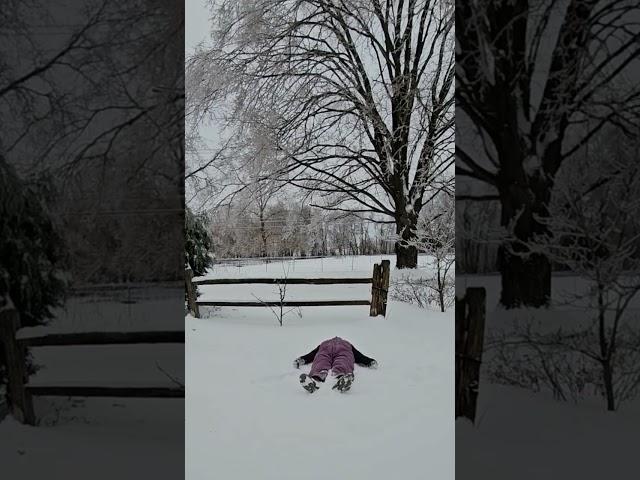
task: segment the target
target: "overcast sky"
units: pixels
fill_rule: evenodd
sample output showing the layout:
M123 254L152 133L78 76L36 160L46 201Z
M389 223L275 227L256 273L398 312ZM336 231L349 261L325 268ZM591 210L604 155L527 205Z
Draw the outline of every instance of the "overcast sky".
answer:
M196 45L203 41L207 41L209 37L210 27L210 13L208 7L206 6L207 0L185 0L185 56L188 58L192 53ZM205 144L205 147L214 148L218 147L220 137L219 128L207 122L199 126L198 130ZM189 185L187 185L187 202L189 202L190 196ZM201 152L200 155L205 157L212 154L209 152ZM192 208L199 210L198 204L191 204ZM187 162L189 162L189 154L187 154Z
M189 57L198 43L208 40L210 29L210 15L209 8L206 6L207 0L185 0L185 57ZM218 130L215 126L208 124L200 126L199 130L203 140L207 143L209 147L214 147L217 145L219 136Z
M186 0L185 5L185 50L188 55L198 43L208 37L209 25L209 11L205 4L206 0Z

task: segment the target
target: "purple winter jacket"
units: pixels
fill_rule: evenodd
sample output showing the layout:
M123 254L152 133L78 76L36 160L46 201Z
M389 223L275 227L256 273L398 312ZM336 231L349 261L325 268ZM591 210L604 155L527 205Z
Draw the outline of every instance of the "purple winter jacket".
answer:
M360 352L349 342L339 337L334 337L323 342L310 352L298 358L299 360L303 360L304 364L312 363L318 352L322 350L330 349L333 353L338 354L350 348L354 358L355 363L364 367L370 367L376 362L375 359L368 357Z

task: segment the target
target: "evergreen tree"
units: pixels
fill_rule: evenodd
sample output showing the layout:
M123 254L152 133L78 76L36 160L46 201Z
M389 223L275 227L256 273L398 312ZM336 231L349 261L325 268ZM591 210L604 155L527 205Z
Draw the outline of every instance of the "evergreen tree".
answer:
M52 309L61 305L64 299L65 285L60 266L64 260L63 242L56 231L45 206L40 199L42 195L36 188L25 185L6 162L0 157L0 247L1 256L0 265L0 304L4 304L10 299L20 314L21 326L33 326L45 324L53 316Z
M203 217L195 214L187 207L185 217L185 254L186 260L193 270L193 276L199 276L204 275L206 271L212 264L212 260L209 254L212 247L212 240L206 228L205 222Z
M46 324L54 315L53 309L62 305L65 294L66 283L62 275L61 265L65 261L63 243L56 231L43 202L41 189L27 185L19 179L12 167L0 156L0 308L12 304L19 314L21 326L34 326ZM4 352L0 344L0 384L4 383L3 365L4 361ZM29 364L29 372L34 370Z

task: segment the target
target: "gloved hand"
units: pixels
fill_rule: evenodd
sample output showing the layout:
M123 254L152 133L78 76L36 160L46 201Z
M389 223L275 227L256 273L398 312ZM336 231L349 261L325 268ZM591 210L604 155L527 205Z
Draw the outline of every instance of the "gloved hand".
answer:
M293 365L297 370L300 366L305 364L306 363L304 359L302 358L298 358L294 360Z
M369 368L373 369L377 369L378 368L378 364L377 361L373 360L369 365Z

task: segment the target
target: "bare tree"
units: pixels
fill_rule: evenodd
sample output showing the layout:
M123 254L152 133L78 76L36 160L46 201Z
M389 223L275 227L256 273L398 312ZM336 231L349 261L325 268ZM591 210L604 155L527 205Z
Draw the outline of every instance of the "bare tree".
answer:
M184 70L175 66L182 64L183 52L177 40L183 29L183 17L172 1L77 0L60 5L38 0L5 2L1 7L0 52L0 152L26 182L46 185L52 217L64 227L67 244L73 248L69 266L78 281L111 281L180 278L182 271L181 257L174 247L183 233L168 226L180 224L183 218L182 191L184 95L181 88ZM148 239L161 229L167 236L155 255L148 249Z
M268 307L278 322L279 326L283 326L284 317L291 312L295 311L300 319L302 317L302 313L299 307L293 307L285 311L285 306L287 291L287 282L289 275L290 265L285 270L284 263L282 266L283 276L277 284L279 297L278 303L276 308L273 307L265 301L253 294L254 298Z
M538 337L538 343L565 347L579 353L599 366L608 410L614 410L620 393L620 385L627 389L627 378L631 373L636 384L640 375L637 369L615 369L624 362L625 350L628 322L628 307L640 291L640 224L637 213L640 207L640 168L637 163L638 146L617 138L618 144L608 141L594 152L584 153L582 164L586 167L592 167L591 163L597 163L599 174L607 173L608 180L595 187L594 168L585 168L582 173L564 177L559 182L550 206L550 216L542 219L549 232L520 247L532 253L544 251L549 258L567 265L588 284L585 290L566 295L566 301L572 305L593 310L596 314L594 319L572 332ZM630 350L638 349L637 343Z
M428 213L424 211L419 219L413 244L419 252L424 252L429 256L435 275L431 278L418 278L408 275L395 282L394 289L394 297L400 300L415 303L424 308L431 304L437 305L442 313L454 303L455 295L454 281L451 270L455 263L455 211L454 196L442 193L434 202L434 208Z
M380 215L382 221L395 224L400 241L396 243L397 267L416 267L418 250L411 244L420 212L431 200L426 188L436 186L453 162L453 2L446 0L399 0L383 2L376 0L258 0L254 2L210 1L211 8L218 23L213 32L214 47L203 47L190 58L187 65L189 113L197 120L218 114L230 125L240 129L247 124L258 124L271 130L273 143L283 161L278 176L290 184L313 193L313 205L331 210ZM221 98L232 104L231 108L220 108ZM440 184L440 188L452 190L451 184Z
M269 140L265 133L254 126L247 131L241 140L245 145L244 150L240 156L241 166L234 162L233 171L228 173L236 179L237 188L233 193L240 191L244 193L248 201L247 212L258 220L262 246L260 256L267 256L269 235L268 223L271 218L270 208L277 199L279 194L283 187L283 183L277 177L277 155L270 146Z
M450 276L450 271L455 262L455 206L453 196L444 195L440 204L440 209L436 210L430 218L425 215L418 224L417 247L420 251L424 251L433 258L435 265L436 280L434 289L437 293L439 305L442 312L452 304L454 295L453 294L454 279Z
M499 256L502 279L501 303L507 307L547 305L550 298L551 268L549 259L544 252L522 255L518 245L546 232L545 219L557 174L562 164L607 124L615 124L629 132L637 131L640 91L637 83L624 79L638 64L639 43L638 4L631 0L570 0L566 2L539 0L509 2L482 1L458 3L456 11L456 38L459 51L456 76L456 103L458 107L458 141L456 174L470 177L488 186L489 192L476 200L498 199L501 206L501 225L510 229L519 242L510 245L504 240Z
M211 212L209 226L214 243L213 250L218 258L266 256L272 256L366 255L391 253L388 244L393 243L392 226L373 222L341 212L328 212L321 209L308 207L295 196L280 194L275 202L265 208L263 215L264 220L260 221L260 206L250 194L251 188L242 193L238 194L231 205Z
M48 173L73 175L87 165L91 166L110 157L110 153L120 154L118 149L131 131L135 131L138 142L142 132L146 141L157 140L157 149L170 147L177 165L182 163L183 153L174 142L178 131L183 135L182 112L169 117L166 110L182 110L183 95L177 88L183 73L166 69L167 77L152 88L141 82L152 78L154 68L167 67L166 59L181 53L172 47L177 33L182 27L181 19L170 19L173 7L165 0L156 3L150 10L151 1L133 5L129 2L100 0L72 3L62 8L70 18L64 19L44 1L20 2L21 23L5 26L2 31L3 45L0 57L13 59L17 50L23 57L7 64L0 77L0 115L12 115L13 122L6 122L9 128L3 129L2 145L8 157L29 152L21 167L29 173ZM152 154L140 160L139 169L145 169L158 151L151 149ZM151 35L144 31L152 22L165 28ZM131 66L132 57L139 62Z

